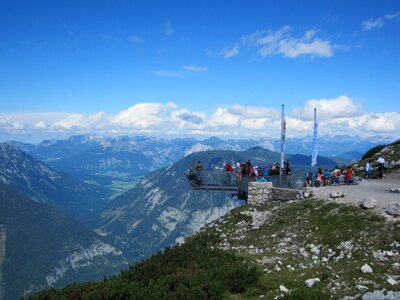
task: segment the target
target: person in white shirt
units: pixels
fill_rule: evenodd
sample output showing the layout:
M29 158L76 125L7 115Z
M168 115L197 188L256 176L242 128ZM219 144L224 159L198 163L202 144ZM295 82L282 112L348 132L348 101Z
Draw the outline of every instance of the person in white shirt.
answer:
M368 161L366 164L365 169L365 173L364 178L369 179L371 173L372 167L372 162L373 161L369 160Z
M379 170L378 178L381 179L383 178L384 167L385 163L385 157L382 153L379 158L378 158L376 162L378 163L378 172Z

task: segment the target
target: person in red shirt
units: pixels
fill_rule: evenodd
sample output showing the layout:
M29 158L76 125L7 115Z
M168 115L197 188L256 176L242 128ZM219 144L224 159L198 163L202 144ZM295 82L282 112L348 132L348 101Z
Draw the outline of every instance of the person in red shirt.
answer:
M226 163L224 167L227 173L226 174L226 179L224 183L225 184L226 184L230 185L231 183L231 179L232 173L234 170L231 164L230 163Z
M353 171L351 167L352 166L348 166L346 173L346 177L345 182L348 184L352 184L353 182Z

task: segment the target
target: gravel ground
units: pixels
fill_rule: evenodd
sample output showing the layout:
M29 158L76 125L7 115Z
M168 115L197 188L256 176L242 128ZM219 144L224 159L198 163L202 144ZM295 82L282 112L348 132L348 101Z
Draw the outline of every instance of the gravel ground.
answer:
M344 194L344 198L336 198L335 202L350 203L362 203L366 198L371 197L375 198L377 202L377 206L376 209L384 212L390 203L395 202L400 202L400 193L395 193L391 192L391 188L400 188L400 171L396 171L396 172L389 174L382 179L373 179L363 180L357 185L350 185L332 186L316 188L313 193L317 198L328 199L331 191L339 191Z

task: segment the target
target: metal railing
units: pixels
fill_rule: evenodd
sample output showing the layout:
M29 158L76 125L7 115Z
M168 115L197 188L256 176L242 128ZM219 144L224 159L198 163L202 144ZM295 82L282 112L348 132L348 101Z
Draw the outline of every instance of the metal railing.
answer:
M240 190L247 193L248 187L248 183L252 181L257 181L255 176L238 175L237 171L228 172L224 170L201 170L203 171L185 172L185 174L191 187L191 188L205 190L235 191ZM268 175L264 176L265 180L272 182L274 187L287 188L293 189L294 188L300 188L310 170L308 169L294 169L290 175L281 176L277 175Z

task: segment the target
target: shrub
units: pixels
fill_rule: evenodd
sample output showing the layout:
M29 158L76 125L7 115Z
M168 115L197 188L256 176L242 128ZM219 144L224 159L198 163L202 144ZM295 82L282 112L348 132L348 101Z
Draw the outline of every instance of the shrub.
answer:
M248 285L258 280L259 273L254 265L235 254L213 247L213 236L203 233L189 239L185 244L168 248L122 272L119 276L112 277L97 283L72 284L58 291L53 289L32 295L27 299L153 299L220 299L227 290L235 293L244 291Z
M372 148L365 153L362 157L363 160L371 157L375 154L382 150L386 145L382 144L384 145L379 145Z

